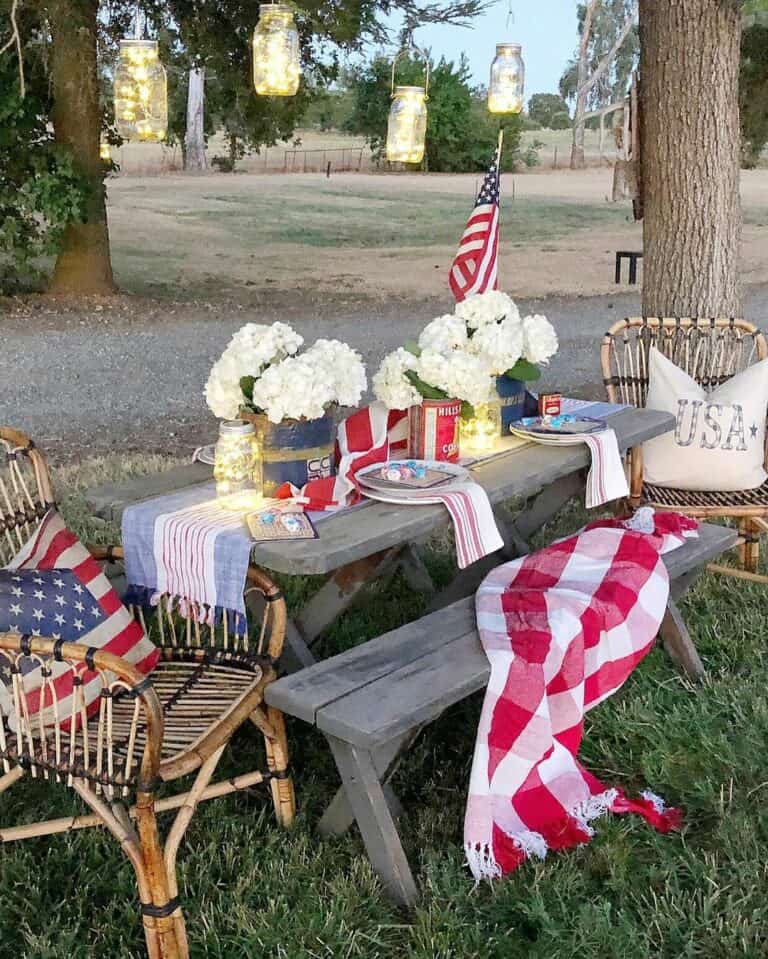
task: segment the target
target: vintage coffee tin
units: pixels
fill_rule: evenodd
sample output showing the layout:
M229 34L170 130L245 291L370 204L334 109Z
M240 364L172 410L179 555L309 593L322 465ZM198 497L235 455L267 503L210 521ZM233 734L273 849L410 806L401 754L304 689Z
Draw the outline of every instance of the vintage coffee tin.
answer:
M561 412L562 400L561 394L557 393L540 393L538 399L539 415L551 417L559 416Z
M459 458L459 433L461 414L461 402L457 400L424 400L420 406L411 407L409 414L409 443L410 455L417 459L430 459L451 462L457 462Z

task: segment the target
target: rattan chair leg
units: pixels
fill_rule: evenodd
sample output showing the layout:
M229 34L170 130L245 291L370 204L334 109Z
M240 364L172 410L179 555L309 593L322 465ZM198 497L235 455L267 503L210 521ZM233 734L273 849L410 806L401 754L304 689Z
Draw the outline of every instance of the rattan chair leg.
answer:
M718 564L708 564L707 568L708 572L750 582L753 582L764 585L768 585L768 575L755 573L733 567L729 567Z
M22 767L16 766L0 777L0 793L1 793L8 789L24 775L24 771ZM0 837L2 834L0 830Z
M149 887L150 899L142 899L142 912L147 946L151 957L153 948L160 959L190 959L182 911L171 894L155 813L153 794L139 792L136 805L137 828L141 847L141 852Z
M285 827L291 827L295 817L295 794L292 779L288 774L289 754L284 718L281 711L273 707L267 707L267 721L274 731L274 736L264 736L268 768L273 775L270 781L273 803L278 821ZM252 720L258 726L258 721L251 715Z
M192 787L185 797L184 802L178 812L166 839L164 857L171 898L179 894L176 873L176 863L179 846L185 833L222 756L226 746L221 746L201 765Z

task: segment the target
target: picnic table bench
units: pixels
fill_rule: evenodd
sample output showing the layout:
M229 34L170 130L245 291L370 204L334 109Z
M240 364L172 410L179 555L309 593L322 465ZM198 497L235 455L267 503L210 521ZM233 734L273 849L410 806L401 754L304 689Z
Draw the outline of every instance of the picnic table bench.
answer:
M488 685L489 666L477 633L473 597L468 597L361 645L273 683L266 691L267 703L316 727L326 736L344 784L321 820L320 830L327 834L342 834L356 820L372 864L390 897L404 906L412 906L418 898L418 890L396 827L400 808L389 783L399 760L423 727L436 719L450 706ZM672 582L670 603L659 634L672 658L691 676L700 676L704 669L675 603L689 587L706 564L734 544L738 532L725 526L701 525L699 538L663 556Z

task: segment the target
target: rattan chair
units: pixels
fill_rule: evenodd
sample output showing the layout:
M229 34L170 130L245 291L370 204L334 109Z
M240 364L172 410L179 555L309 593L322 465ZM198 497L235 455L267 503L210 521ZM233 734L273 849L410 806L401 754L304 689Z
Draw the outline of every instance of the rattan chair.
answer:
M627 318L613 325L603 338L601 353L602 370L609 401L644 407L648 388L648 354L651 346L655 346L706 390L712 390L753 363L767 358L768 348L764 335L752 324L740 319L643 318ZM675 510L702 519L733 518L738 524L740 535L738 542L739 568L713 564L710 570L734 577L768 584L768 577L757 573L760 535L768 531L768 481L756 489L731 492L701 492L660 487L643 482L642 449L637 447L630 455L630 504L633 509L645 503L661 510Z
M278 820L287 827L294 816L294 794L288 771L288 752L282 713L263 704L263 690L275 677L275 665L283 646L287 607L278 589L261 570L250 567L246 592L252 638L236 639L225 623L215 628L178 616L161 600L152 622L144 623L142 611L135 613L161 646L161 661L148 679L120 657L82 645L5 633L0 636L0 666L12 675L12 707L6 716L0 704L0 794L21 780L42 779L72 788L92 810L90 814L0 829L0 839L6 842L100 825L111 831L135 869L148 951L151 959L185 959L188 955L184 919L177 898L176 861L179 845L199 802L268 782ZM0 565L6 565L55 502L45 459L24 434L0 427ZM267 768L214 784L210 782L223 752L236 730L250 718L264 736ZM84 669L97 672L101 690L97 714L88 718L81 678ZM37 702L31 705L20 677L31 667L41 667L42 679ZM195 772L191 788L174 795L156 796L163 784ZM72 692L64 706L56 699L63 670L72 672ZM163 846L155 815L178 809ZM94 549L96 558L120 557L120 550Z

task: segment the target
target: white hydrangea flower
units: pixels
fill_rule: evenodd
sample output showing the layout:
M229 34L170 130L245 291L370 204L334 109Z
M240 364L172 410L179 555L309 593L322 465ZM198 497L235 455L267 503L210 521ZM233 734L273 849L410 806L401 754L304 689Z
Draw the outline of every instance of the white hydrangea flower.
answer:
M368 386L365 368L359 353L341 341L336 340L318 339L314 345L303 354L303 358L317 368L316 376L331 383L335 402L343 406L356 407Z
M459 317L452 314L447 314L436 318L427 325L419 336L418 345L423 350L432 350L436 352L446 354L455 349L465 348L468 338L467 327L465 321Z
M462 400L474 405L488 401L493 391L493 378L488 359L485 355L475 355L463 350L455 350L447 355L426 349L417 360L417 373L423 381L446 392L448 397Z
M500 291L489 291L481 294L472 294L456 306L455 314L464 321L469 329L478 329L489 323L498 322L506 318L520 320L520 313L515 303L509 295Z
M547 362L558 350L558 339L554 327L543 315L532 315L526 317L523 321L524 346L523 353L526 359L535 364Z
M253 405L264 411L271 423L279 423L285 419L317 419L323 416L327 407L335 400L332 380L318 376L320 371L317 365L303 356L287 357L281 362L268 367L254 385Z
M498 323L489 323L478 328L469 342L471 352L476 354L485 356L494 375L501 375L514 366L523 354L524 338L522 324L515 317L508 317Z
M244 400L240 385L242 376L249 375L251 368L249 357L247 353L238 349L232 350L228 348L214 364L204 389L204 393L208 406L217 417L224 419L235 419Z
M384 357L372 381L374 396L389 409L403 410L420 403L422 398L420 394L404 375L407 370L415 370L417 363L417 358L411 353L403 348L399 348Z

